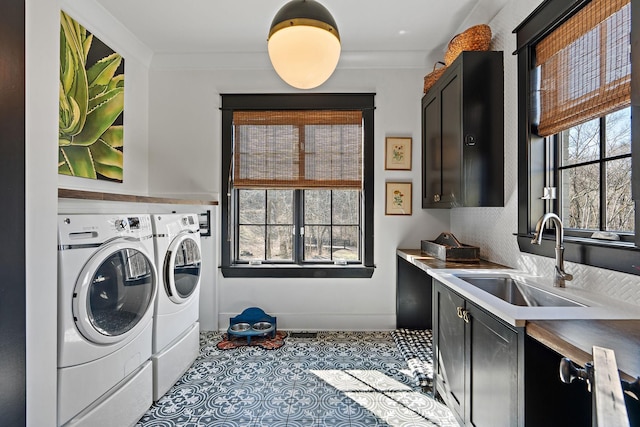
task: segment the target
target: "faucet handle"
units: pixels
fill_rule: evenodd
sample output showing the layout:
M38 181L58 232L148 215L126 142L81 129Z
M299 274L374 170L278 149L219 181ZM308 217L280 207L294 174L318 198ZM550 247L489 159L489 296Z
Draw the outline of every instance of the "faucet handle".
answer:
M558 277L563 279L567 281L571 281L573 279L573 275L564 271L561 267L557 266L555 267L556 273L556 274Z

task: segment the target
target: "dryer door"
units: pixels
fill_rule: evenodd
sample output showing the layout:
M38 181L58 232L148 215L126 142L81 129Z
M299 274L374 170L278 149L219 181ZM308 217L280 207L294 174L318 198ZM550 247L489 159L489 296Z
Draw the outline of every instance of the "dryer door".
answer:
M120 240L107 245L95 253L84 267L76 285L73 297L73 314L78 328L82 335L93 342L103 344L117 342L137 333L147 323L141 321L152 315L152 309L156 291L156 271L150 257L140 242Z
M200 282L201 266L201 257L200 248L194 236L188 233L181 233L172 241L167 250L165 257L163 269L164 279L166 289L165 290L170 300L177 304L184 303L196 290Z

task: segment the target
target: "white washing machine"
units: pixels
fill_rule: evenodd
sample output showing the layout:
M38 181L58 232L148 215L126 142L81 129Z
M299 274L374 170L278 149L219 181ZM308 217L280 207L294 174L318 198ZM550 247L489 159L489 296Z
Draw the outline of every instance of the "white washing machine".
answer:
M201 247L198 218L197 214L151 214L155 244L155 258L160 278L160 282L156 299L153 330L153 354L151 358L153 365L153 401L161 398L192 364L199 354L199 299L201 268Z
M83 214L60 214L58 218L58 382L57 389L58 425L89 426L132 426L152 404L152 366L151 362L153 309L157 290L157 275L155 266L151 219L149 215Z

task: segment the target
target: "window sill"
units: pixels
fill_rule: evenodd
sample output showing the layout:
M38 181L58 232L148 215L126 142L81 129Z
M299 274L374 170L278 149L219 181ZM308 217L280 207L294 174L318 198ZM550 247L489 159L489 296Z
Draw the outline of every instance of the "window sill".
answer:
M631 243L616 241L606 241L586 238L572 237L565 237L563 245L565 249L563 258L567 261L636 275L640 275L640 264L639 259L640 249ZM534 235L517 234L518 244L521 252L555 258L555 240L552 236L543 238L541 245L534 245L530 243Z
M371 278L375 270L375 266L366 267L361 265L353 266L338 266L334 265L320 266L276 265L262 265L256 266L244 265L220 266L223 277L263 277L286 278Z

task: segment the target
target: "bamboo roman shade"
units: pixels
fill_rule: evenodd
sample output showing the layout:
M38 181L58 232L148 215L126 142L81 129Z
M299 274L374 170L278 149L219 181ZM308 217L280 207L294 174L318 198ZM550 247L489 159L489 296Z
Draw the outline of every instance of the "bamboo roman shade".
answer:
M363 138L362 111L294 110L262 111L233 111L233 187L238 188L329 188L333 189L362 188L362 154Z
M548 136L630 105L631 81L630 42L631 22L631 6L629 0L593 0L536 45L536 65L540 67L539 98L539 112L538 135Z

